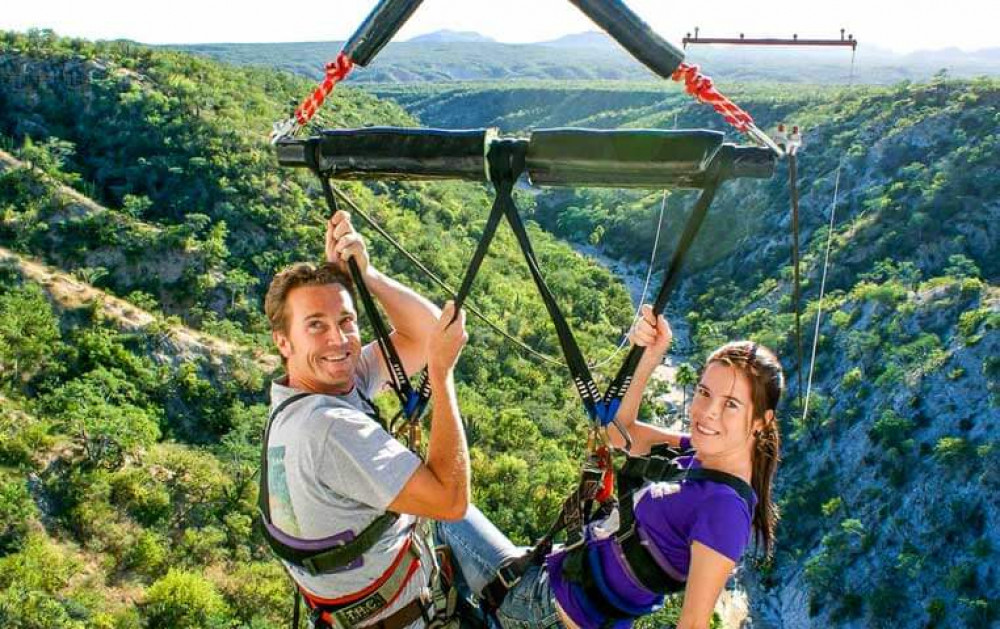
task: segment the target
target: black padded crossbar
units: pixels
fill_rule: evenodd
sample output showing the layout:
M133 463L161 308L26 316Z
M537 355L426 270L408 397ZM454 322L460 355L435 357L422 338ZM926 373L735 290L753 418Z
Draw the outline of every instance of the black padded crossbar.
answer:
M486 154L497 133L493 129L451 130L417 128L371 127L358 129L340 129L323 131L321 135L301 140L289 139L279 141L276 146L279 163L284 166L309 167L318 169L333 178L354 180L363 179L462 179L480 181L488 180Z
M682 131L654 130L600 130L568 129L535 130L531 135L527 158L527 172L532 183L538 185L659 188L703 188L707 183L710 171L718 173L720 180L739 177L768 178L774 171L774 158L770 150L723 144L724 134L706 130Z
M314 168L338 180L384 179L403 180L459 179L477 181L488 181L487 152L499 142L510 144L513 151L524 151L528 176L533 184L547 186L584 186L630 188L704 188L711 179L768 178L774 173L775 159L771 150L723 144L723 133L712 131L550 129L533 131L529 140L499 139L493 129L460 130L384 127L332 130L307 139L284 139L276 145L280 165Z
M342 51L358 66L366 66L391 39L420 5L423 0L383 0L372 10L361 25L344 45Z
M684 59L684 53L658 35L621 0L569 0L575 5L638 60L662 78L669 79L674 71Z
M774 173L776 162L776 155L770 148L745 146L737 146L724 143L715 159L721 162L721 171L720 176L721 180L743 178L769 179Z
M527 158L527 172L532 183L539 185L638 187L653 187L674 186L676 181L685 182L704 174L723 142L723 133L709 131L615 130L601 130L564 128L540 130L531 133Z

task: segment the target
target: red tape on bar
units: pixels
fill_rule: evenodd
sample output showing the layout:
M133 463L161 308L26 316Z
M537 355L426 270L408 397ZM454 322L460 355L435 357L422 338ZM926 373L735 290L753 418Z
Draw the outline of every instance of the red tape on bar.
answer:
M700 73L699 66L681 63L673 73L671 78L675 81L684 82L686 91L701 102L711 105L727 122L741 132L748 132L751 127L755 126L752 117L745 111L719 92L715 87L711 78Z
M305 126L312 119L336 84L344 79L354 67L354 62L342 51L335 60L327 64L325 78L317 87L310 96L305 99L296 109L294 115L299 126Z

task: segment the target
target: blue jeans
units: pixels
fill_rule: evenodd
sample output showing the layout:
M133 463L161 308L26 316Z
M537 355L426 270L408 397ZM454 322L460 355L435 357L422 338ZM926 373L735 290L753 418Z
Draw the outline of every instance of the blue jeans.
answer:
M456 522L437 522L435 531L438 543L448 545L451 550L456 570L456 583L462 596L478 599L486 585L495 578L497 569L504 560L522 555L527 548L516 546L491 523L475 506L470 506L464 519ZM558 617L546 570L541 566L531 566L516 585L507 595L497 614L503 629L543 629L564 627Z

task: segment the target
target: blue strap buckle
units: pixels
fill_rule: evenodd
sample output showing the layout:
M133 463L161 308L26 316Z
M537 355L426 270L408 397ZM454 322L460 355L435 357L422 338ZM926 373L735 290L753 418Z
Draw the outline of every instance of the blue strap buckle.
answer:
M408 395L405 403L403 407L403 414L409 421L419 417L422 413L426 404L427 399L420 395L418 391L412 390Z
M621 404L621 398L615 397L607 401L600 401L586 407L592 422L599 424L600 428L605 429L609 424L613 424L616 429L622 437L624 441L624 448L626 452L631 451L632 441L631 437L627 429L617 420L617 414Z

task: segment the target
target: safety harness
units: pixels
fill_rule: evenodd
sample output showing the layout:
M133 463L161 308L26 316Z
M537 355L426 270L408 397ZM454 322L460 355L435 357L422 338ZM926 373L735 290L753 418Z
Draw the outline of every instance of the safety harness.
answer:
M424 527L419 521L411 528L403 549L384 574L364 590L339 599L324 599L307 592L296 584L294 595L293 629L298 627L301 601L306 600L314 628L347 628L356 626L377 614L395 601L425 560L433 563L430 583L420 596L388 617L370 626L386 629L400 629L422 618L429 629L452 626L458 594L438 563L436 553L423 558L416 538ZM271 427L276 417L291 405L312 394L300 393L283 400L270 414L263 437L260 473L259 508L264 537L277 556L315 576L357 566L358 562L398 520L399 514L387 510L346 543L340 535L312 541L290 536L275 526L271 518L269 499L267 450ZM368 416L393 435L396 420L402 417L408 430L406 441L410 449L419 455L420 437L420 418L429 396L414 389L390 337L389 330L378 310L356 262L352 257L347 263L357 292L374 330L378 345L388 367L390 386L400 400L401 410L391 422L384 421L377 406L359 390L358 394L369 408ZM329 182L321 177L332 212L337 209ZM424 543L429 549L434 547L428 538Z
M592 425L580 486L566 501L557 521L533 551L502 567L486 594L487 610L496 608L527 567L544 559L556 534L565 529L569 546L582 546L584 526L591 521L595 504L599 514L612 509L615 480L606 426L616 425L629 451L631 444L628 432L617 422L617 410L628 389L645 348L633 346L604 395L600 392L564 314L545 281L527 231L512 195L517 180L527 171L534 182L573 180L593 173L582 172L575 151L621 150L620 142L633 142L650 162L614 173L615 178L634 178L633 184L646 184L647 169L666 143L681 141L671 148L695 175L681 181L701 191L689 215L652 307L660 313L679 282L685 259L703 223L720 183L738 172L753 172L726 147L717 148L718 137L704 131L677 137L649 131L625 136L579 130L547 130L535 132L530 140L491 138L488 132L372 128L360 130L334 130L304 142L292 141L279 144L279 160L308 166L318 177L331 212L338 211L337 199L347 195L331 186L330 177L350 179L375 174L425 173L434 176L446 175L480 179L484 170L495 191L494 202L455 299L458 308L466 300L501 221L508 221L553 324L568 368ZM419 416L431 392L423 387L416 391L409 383L357 266L349 262L351 273L393 376L392 383L411 431L410 444L418 443ZM654 591L666 591L677 583L665 581L646 561L637 568ZM642 563L643 549L623 536L623 556ZM404 148L406 159L391 156L390 138ZM457 156L444 169L440 155ZM637 462L623 468L627 479ZM624 500L625 512L631 513L630 497ZM594 588L584 581L587 591Z
M556 331L566 364L592 425L581 485L568 500L546 541L533 551L531 561L538 560L556 532L565 528L574 544L580 541L595 501L603 510L612 500L614 482L607 425L615 425L629 451L632 441L616 416L644 350L634 346L605 393L601 395L569 325L543 277L533 248L512 196L515 183L527 169L535 184L613 183L618 173L603 172L618 156L617 138L599 133L581 135L580 130L554 130L533 134L533 140L479 138L476 132L444 132L432 130L382 130L328 131L314 141L299 143L292 139L311 119L337 82L344 80L355 66L366 66L419 6L422 0L381 0L342 49L336 61L328 64L325 80L296 110L292 118L276 124L272 136L282 163L308 166L318 177L331 212L337 210L337 199L345 196L330 185L330 177L365 178L374 174L438 178L453 177L482 181L482 172L497 191L490 215L455 299L456 311L463 306L501 220L507 218ZM684 55L656 34L622 2L602 0L572 0L574 4L653 71L663 77L685 82L688 93L713 106L728 122L777 154L781 151L755 125L749 115L719 93L697 68L682 63ZM727 176L714 152L701 154L696 148L686 168L695 173L692 180L676 179L682 185L702 190L684 229L652 308L659 315L677 284L686 255L703 222L720 182ZM402 410L387 428L394 435L396 418L405 417L411 450L419 446L419 420L431 393L426 376L420 387L412 387L394 351L358 268L352 262L349 269L373 324ZM360 534L351 550L323 548L314 555L297 558L314 569L359 557L397 517L388 512ZM631 185L648 186L676 174L658 169L663 144L645 144L645 162L624 175ZM597 154L608 149L599 172L575 159L579 152ZM386 133L405 145L405 157L385 154L392 146L379 144L380 134ZM290 540L281 541L271 530L269 540L277 554L303 548ZM525 163L532 145L556 152L547 155L536 152L533 172ZM503 568L498 577L502 586L512 586L524 571L506 577ZM363 601L352 601L350 610L365 609ZM265 524L269 523L269 513L262 507ZM728 164L739 163L730 152Z
M423 617L429 627L445 627L447 618L454 613L456 594L444 579L435 557L422 558L416 538L421 525L415 524L395 561L383 575L364 590L338 599L324 599L311 594L297 585L294 594L293 628L298 627L301 601L306 600L314 627L346 628L355 626L376 614L396 600L412 576L419 570L422 561L434 561L430 586L423 595L373 626L388 629L402 628ZM299 393L286 399L271 412L265 429L261 460L259 507L264 536L275 555L315 576L357 566L358 561L400 517L397 513L387 512L378 517L353 538L345 542L342 536L311 540L300 539L286 534L274 525L270 512L268 482L267 446L273 421L290 406L313 394ZM375 405L362 395L363 399L370 408L369 417L384 425Z
M635 618L652 610L624 609L622 603L609 593L599 562L592 560L586 540L586 530L589 523L608 517L617 505L620 525L613 536L613 555L622 567L621 572L633 578L634 584L654 594L667 594L682 591L685 586L685 577L665 559L635 520L634 493L647 482L683 483L690 481L706 480L730 486L751 509L753 502L753 490L746 482L735 476L712 469L684 467L678 459L693 454L694 450L682 450L659 444L646 456L629 456L617 472L617 501L611 496L601 499L603 464L593 458L585 465L580 484L565 502L559 515L545 536L525 554L502 564L495 579L488 584L483 592L484 608L488 614L494 614L531 565L541 565L552 549L555 536L562 531L566 531L565 558L562 564L562 578L578 587L610 626L617 621ZM594 502L600 507L593 512Z

